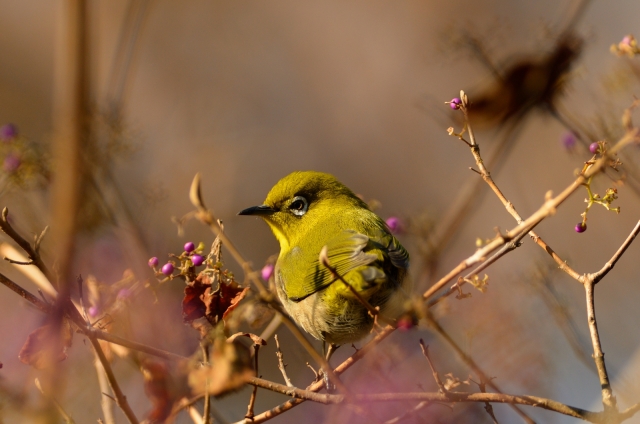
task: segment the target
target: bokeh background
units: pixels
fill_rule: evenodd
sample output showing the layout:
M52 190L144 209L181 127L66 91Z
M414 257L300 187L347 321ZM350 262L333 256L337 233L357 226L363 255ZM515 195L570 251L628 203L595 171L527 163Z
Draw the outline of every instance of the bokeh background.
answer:
M399 237L412 253L412 282L418 294L429 285L420 230L436 230L455 211L461 189L479 177L467 169L475 164L465 145L445 132L450 125L460 129L460 120L445 103L464 89L472 99L489 91L496 77L463 40L466 33L480 41L488 57L502 70L518 60L537 60L552 51L575 11L575 1L514 2L510 1L298 2L89 0L90 91L95 137L87 162L97 184L82 196L84 210L76 238L73 272L109 285L119 281L128 268L142 281L155 279L145 262L151 255L165 260L188 240L210 244L214 235L194 219L185 223L183 236L171 220L192 210L187 193L194 174L201 172L204 198L243 254L259 269L279 247L262 221L235 215L242 208L260 204L273 184L291 171L312 169L332 173L357 193L380 204L377 211L382 217L398 216L406 223L407 231ZM524 245L489 269L489 290L483 294L469 287L471 299L450 300L433 309L441 324L505 392L545 397L586 409L601 410L600 389L593 365L579 359L558 322L575 323L577 342L587 359L591 354L582 288L564 274L527 238ZM0 2L0 123L15 123L23 137L47 156L54 136L56 33L62 1L4 0ZM611 2L593 0L584 9L573 30L583 41L582 53L565 77L566 86L556 103L561 113L599 139L615 140L623 110L639 92L638 59L617 58L608 48L638 29L639 2L631 0ZM572 181L574 174L591 155L579 144L569 150L563 142L568 129L544 110L533 110L509 133L506 125L479 125L476 134L484 154L490 155L506 136L508 148L492 176L523 217L539 208L548 189L557 193ZM596 308L607 365L619 403L625 407L640 400L638 255L640 248L636 242L597 289ZM640 194L619 184L619 216L595 206L589 214L588 231L578 235L573 229L584 209L584 191L575 194L535 231L580 273L598 271L625 238L640 216ZM417 340L424 337L440 371L466 379L470 372L443 341L422 324L409 332L395 334L344 377L357 392L436 390ZM0 290L1 419L6 423L40 421L35 411L43 400L32 384L36 373L16 357L28 334L43 323L44 317L7 290ZM198 346L198 334L182 323L180 304L184 284L177 280L139 292L127 301L127 337L184 355L191 355ZM476 238L487 239L515 224L495 197L483 186L450 242L443 248L435 276L440 276L474 252ZM61 364L66 379L55 395L77 422L94 422L101 416L100 398L90 345L77 336L69 358ZM5 178L0 205L9 207L14 224L28 239L51 222L50 182L40 177L38 185L17 186ZM427 407L405 422L491 422L479 404ZM358 422L354 411L346 407L328 407L305 403L272 422ZM138 368L128 360L115 358L115 371L139 418L151 409ZM284 351L294 383L304 388L313 376L304 363L309 360L284 328L277 331L286 342ZM230 423L244 418L249 389L213 402L220 416ZM280 382L272 341L261 352L261 375ZM369 406L384 421L408 410L412 403ZM256 408L258 413L286 400L285 396L259 391ZM563 423L575 420L529 407L526 412L538 422ZM6 262L0 270L34 291L36 286ZM520 422L509 406L494 406L499 422ZM54 239L43 242L44 258L55 267L57 259ZM622 167L633 171L640 151L632 145ZM539 282L543 273L558 302L554 310ZM602 175L593 186L600 193L613 183ZM334 356L335 365L353 351L345 346ZM241 269L228 258L227 265L241 276ZM176 422L192 422L182 413Z

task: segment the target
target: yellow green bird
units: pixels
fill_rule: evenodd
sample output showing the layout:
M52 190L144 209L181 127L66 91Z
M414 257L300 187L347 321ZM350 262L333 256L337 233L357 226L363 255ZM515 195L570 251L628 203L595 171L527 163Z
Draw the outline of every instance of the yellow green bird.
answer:
M292 173L279 181L268 194L263 204L242 210L238 215L257 215L265 220L278 240L281 249L274 271L277 294L287 312L301 327L315 338L336 346L358 340L370 333L374 321L362 301L319 260L320 251L326 246L330 266L351 285L360 296L374 307L379 306L382 316L393 319L399 314L405 296L402 287L409 263L409 254L391 233L385 222L348 188L331 175L319 172L307 171Z

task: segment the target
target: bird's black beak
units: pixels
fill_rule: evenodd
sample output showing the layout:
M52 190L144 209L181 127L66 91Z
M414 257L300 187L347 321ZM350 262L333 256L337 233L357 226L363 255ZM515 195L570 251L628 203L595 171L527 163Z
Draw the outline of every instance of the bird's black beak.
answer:
M266 205L261 205L259 206L255 206L247 208L239 212L238 215L259 215L257 216L270 215L277 211L276 210Z

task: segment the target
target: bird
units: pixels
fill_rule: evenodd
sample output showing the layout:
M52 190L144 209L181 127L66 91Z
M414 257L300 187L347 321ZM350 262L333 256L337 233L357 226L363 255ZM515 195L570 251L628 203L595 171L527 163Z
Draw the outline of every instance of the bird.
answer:
M263 204L243 209L238 215L258 216L267 223L280 245L280 252L274 268L275 290L286 312L305 331L331 348L360 340L371 332L375 320L365 304L378 309L381 316L390 321L400 315L406 296L405 282L409 264L409 253L391 233L385 221L373 212L366 203L331 174L313 171L296 171L279 180L269 192ZM319 257L324 248L330 270Z

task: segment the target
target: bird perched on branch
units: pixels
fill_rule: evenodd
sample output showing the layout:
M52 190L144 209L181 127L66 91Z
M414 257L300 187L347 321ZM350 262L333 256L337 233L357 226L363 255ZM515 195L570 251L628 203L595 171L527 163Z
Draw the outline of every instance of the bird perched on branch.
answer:
M269 192L263 204L242 210L238 215L256 215L265 220L279 242L281 250L275 268L275 284L278 296L288 314L306 331L314 337L335 346L355 341L367 335L373 327L376 308L387 321L395 318L401 310L403 295L402 285L409 263L409 254L391 233L383 220L370 210L366 203L330 174L308 171L292 173L280 180Z

